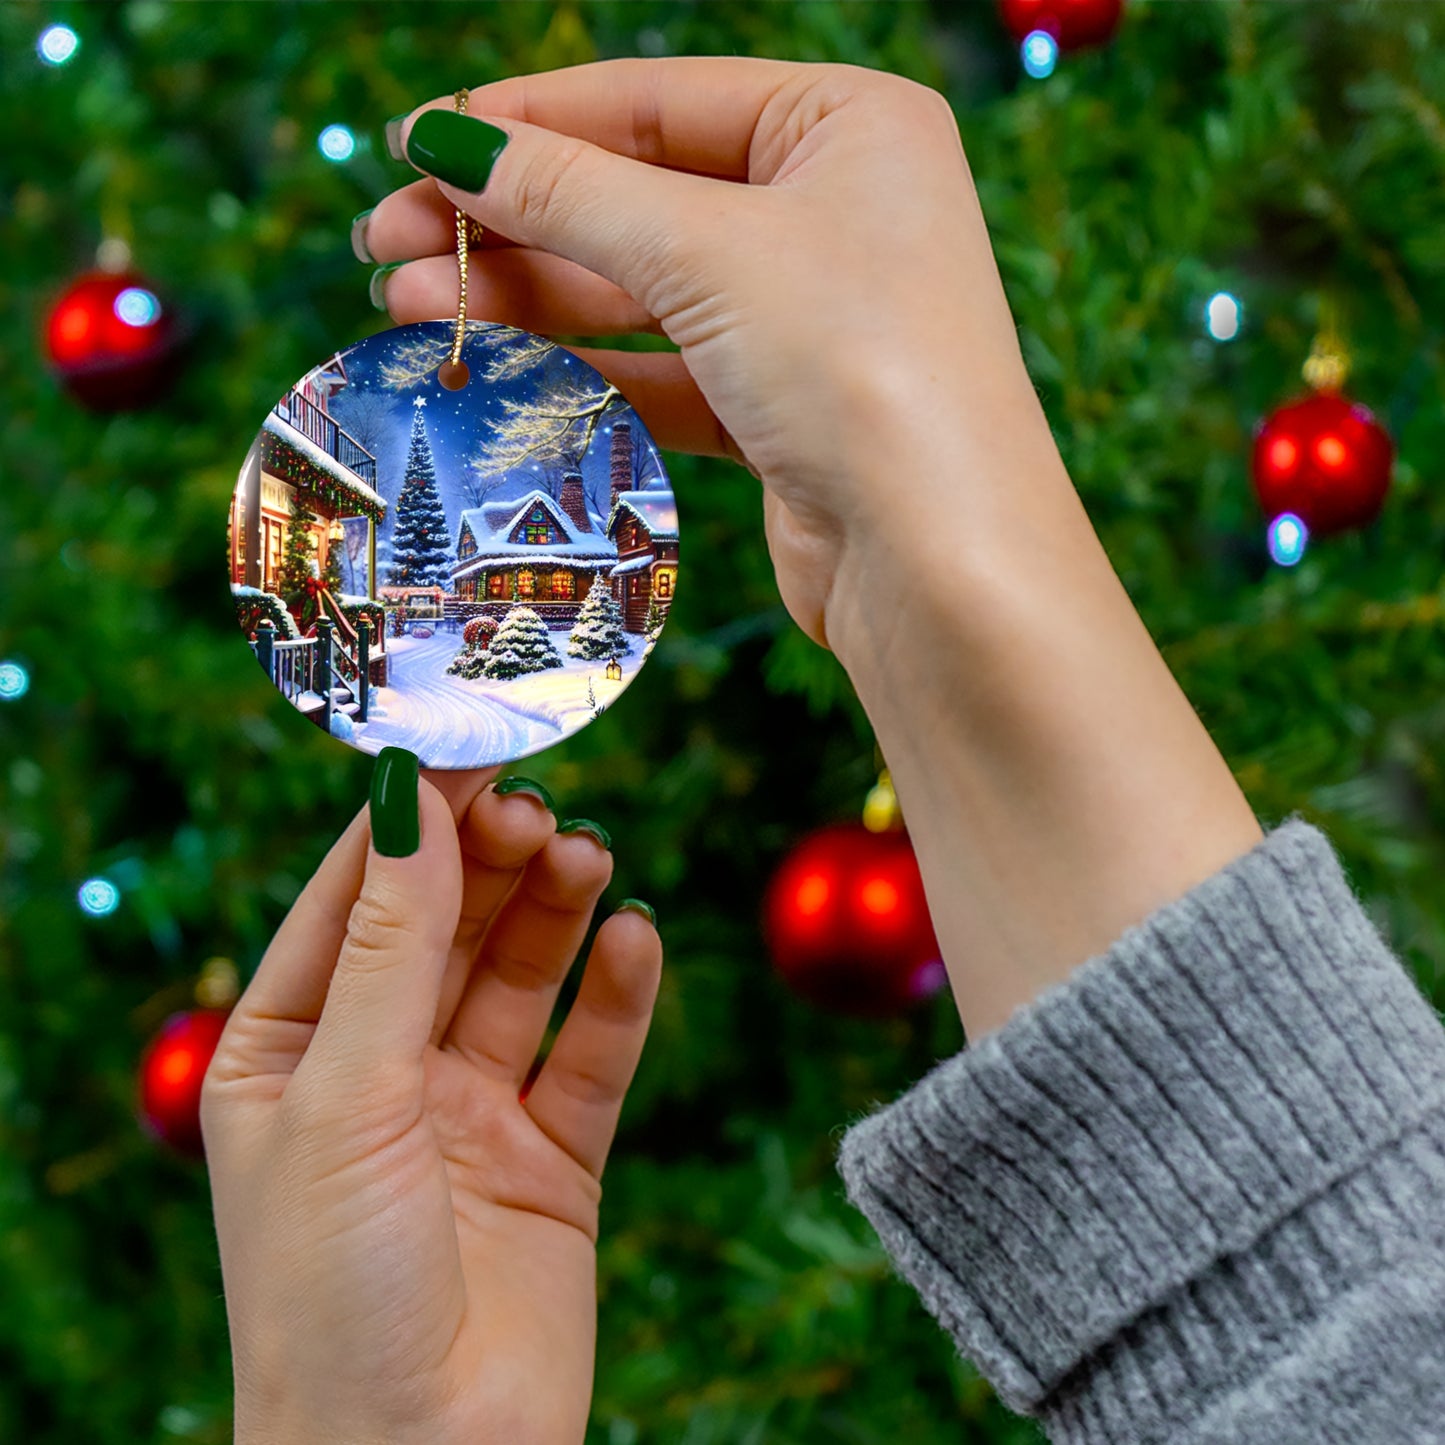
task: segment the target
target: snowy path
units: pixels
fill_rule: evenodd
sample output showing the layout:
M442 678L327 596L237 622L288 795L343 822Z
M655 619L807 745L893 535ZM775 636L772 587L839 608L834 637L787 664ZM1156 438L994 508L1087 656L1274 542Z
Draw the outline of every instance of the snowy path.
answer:
M355 746L374 755L386 746L404 747L417 754L425 767L476 768L509 761L539 750L566 735L560 726L512 708L495 697L483 695L444 671L461 645L458 635L440 632L429 640L398 639L399 647L388 641L390 685L373 693L387 714L357 729Z

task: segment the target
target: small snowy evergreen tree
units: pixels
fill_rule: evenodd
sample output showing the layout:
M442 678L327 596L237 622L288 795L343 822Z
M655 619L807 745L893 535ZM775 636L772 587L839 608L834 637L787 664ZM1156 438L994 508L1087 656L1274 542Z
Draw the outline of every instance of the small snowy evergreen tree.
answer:
M546 623L534 609L517 604L509 610L485 654L480 675L495 679L507 679L562 666L562 662L551 641Z
M568 643L568 655L591 660L608 659L625 655L628 650L628 643L623 631L623 616L609 586L600 574L595 579L580 610Z
M393 556L389 580L393 586L441 586L449 590L452 555L445 510L437 488L433 456L423 420L421 403L415 407L408 459L397 507L392 547Z

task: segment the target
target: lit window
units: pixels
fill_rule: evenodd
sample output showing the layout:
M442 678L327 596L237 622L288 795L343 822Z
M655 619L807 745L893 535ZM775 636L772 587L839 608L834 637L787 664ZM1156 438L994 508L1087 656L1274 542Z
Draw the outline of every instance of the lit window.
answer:
M656 593L658 597L666 598L671 596L674 575L671 569L659 569L656 574Z
M489 597L498 598L504 597L506 577L503 572L494 572L488 575L487 589Z
M534 596L535 586L535 575L531 569L523 568L517 572L517 592L520 597L530 598Z
M573 600L575 596L574 578L569 571L559 569L552 574L551 585L553 599L565 601Z
M552 541L551 528L544 522L539 524L530 521L526 524L525 533L525 542L530 545L546 545Z

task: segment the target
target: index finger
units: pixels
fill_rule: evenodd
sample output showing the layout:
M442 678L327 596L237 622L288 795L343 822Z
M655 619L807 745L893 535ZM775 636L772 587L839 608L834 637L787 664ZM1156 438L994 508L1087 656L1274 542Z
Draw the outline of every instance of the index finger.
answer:
M751 143L768 104L789 83L815 73L818 67L764 58L725 56L613 59L503 79L470 90L469 110L472 114L515 119L587 141L613 153L669 168L725 179L748 180ZM427 103L412 114L431 108L453 108L452 98Z

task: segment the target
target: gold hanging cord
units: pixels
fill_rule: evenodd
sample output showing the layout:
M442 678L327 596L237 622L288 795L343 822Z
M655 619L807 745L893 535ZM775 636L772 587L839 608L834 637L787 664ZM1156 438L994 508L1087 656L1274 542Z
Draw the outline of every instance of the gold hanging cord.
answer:
M469 245L480 244L485 231L480 224L459 209L455 213L458 273L459 277L459 299L456 325L450 356L438 370L438 382L449 390L456 390L466 385L470 373L461 360L467 317L468 270ZM454 95L454 107L457 113L465 115L469 102L469 90L460 88Z

